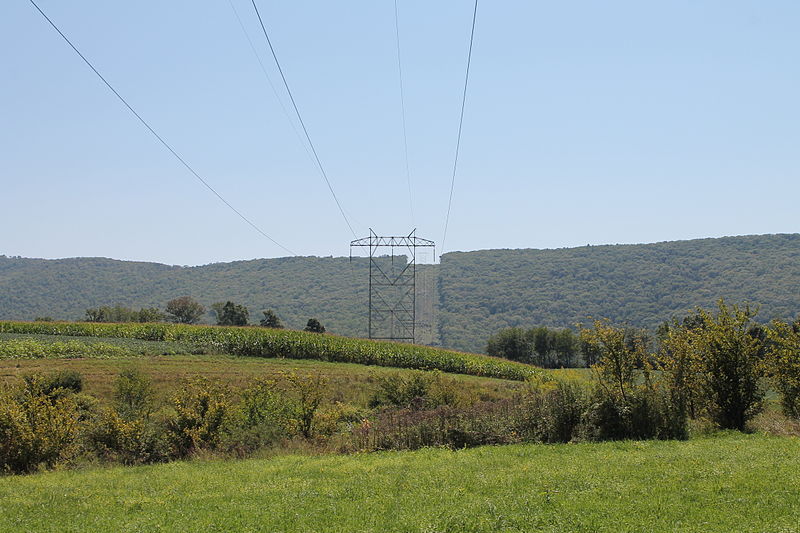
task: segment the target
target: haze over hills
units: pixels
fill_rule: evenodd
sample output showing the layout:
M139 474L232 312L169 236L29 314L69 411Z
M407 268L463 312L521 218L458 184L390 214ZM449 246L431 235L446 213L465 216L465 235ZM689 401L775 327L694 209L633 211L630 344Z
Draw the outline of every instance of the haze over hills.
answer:
M440 264L420 267L418 314L424 318L420 341L468 351L484 351L487 337L505 326L570 326L596 316L649 328L698 306L711 306L718 298L761 305L760 319L795 317L800 311L800 234L784 234L691 240L649 244L593 246L547 250L493 250L445 253ZM251 321L257 321L262 309L273 308L289 327L301 329L309 317L317 317L331 332L356 336L366 336L367 262L363 259L304 257L254 260L186 267L98 258L43 260L0 256L0 319L31 319L42 315L64 320L82 318L87 307L118 304L130 307L163 307L168 299L189 294L208 306L213 302L231 300L250 307Z

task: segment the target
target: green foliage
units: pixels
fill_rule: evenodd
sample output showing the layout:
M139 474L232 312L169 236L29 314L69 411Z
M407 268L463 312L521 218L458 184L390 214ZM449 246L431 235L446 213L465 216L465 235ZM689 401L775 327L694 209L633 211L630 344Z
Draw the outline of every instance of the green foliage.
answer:
M178 297L167 302L166 309L166 313L171 321L182 324L192 324L197 323L206 312L205 307L189 296Z
M768 335L772 345L768 360L768 369L773 385L781 394L781 401L784 413L788 416L795 418L800 418L800 320L792 325L776 320L768 331Z
M441 345L460 350L477 351L485 348L486 333L534 324L552 327L563 327L590 322L592 317L606 317L613 323L653 329L661 323L696 307L711 308L721 296L730 301L760 303L762 317L792 319L800 307L800 293L796 290L800 279L800 234L732 237L638 245L591 246L548 250L491 250L445 253L437 270L439 280L437 316Z
M531 389L519 399L524 413L515 427L524 440L545 443L570 442L581 437L582 422L589 406L590 384L581 376L574 374L565 374L553 379L536 378L531 380Z
M130 351L124 348L107 343L85 343L73 340L62 342L45 342L34 339L0 339L0 358L5 359L67 358L89 357L96 358L121 357L135 355Z
M212 305L212 309L213 309L217 319L217 325L224 326L245 326L248 324L249 314L249 310L242 305L236 304L230 301L228 301L223 304L221 302Z
M453 380L445 378L440 372L415 372L402 374L396 373L379 379L379 388L370 400L369 407L391 406L415 410L435 408L444 405L456 405L460 403L467 403L459 392L458 386Z
M552 329L545 327L537 327L527 330L516 327L502 330L489 338L486 351L490 355L528 363L547 368L571 367L582 366L579 338L569 329Z
M115 412L124 420L148 419L154 407L154 393L150 379L138 369L128 369L122 371L117 378L113 397Z
M412 452L339 456L280 456L248 461L198 461L136 469L107 468L0 479L0 531L183 531L366 532L460 532L479 533L548 531L578 533L636 532L667 533L796 532L800 493L800 439L725 433L716 436L681 442L622 442L578 445L521 445L458 450L430 448Z
M295 427L294 420L295 410L292 400L276 386L274 381L259 379L240 393L241 400L233 412L225 437L225 447L242 455L273 444L293 434Z
M15 473L31 472L41 466L50 468L72 458L77 451L76 443L80 423L78 406L69 394L62 394L66 390L60 387L53 389L52 382L48 383L43 376L29 376L23 387L16 389L0 389L0 470Z
M307 323L304 331L308 332L317 333L325 333L326 329L316 318L310 318Z
M156 322L160 322L166 320L166 315L155 307L147 308L142 308L138 311L118 305L113 307L107 306L103 306L96 308L90 308L86 309L85 318L87 322L113 322L117 323L124 322L139 322L143 323Z
M651 368L654 358L646 350L646 340L638 331L611 326L607 321L595 321L593 329L582 329L580 333L582 342L590 346L599 355L598 362L593 367L597 385L592 395L592 402L585 415L586 435L593 440L644 439L657 438L665 439L687 438L687 412L674 402L667 391L652 380Z
M93 452L106 461L121 463L127 465L143 464L166 461L169 457L169 447L162 429L146 418L139 417L131 418L122 417L117 410L107 408L102 410L88 429L86 438L88 446Z
M228 390L221 385L204 378L194 378L186 381L185 386L173 396L171 403L174 413L167 421L168 438L172 447L172 455L179 457L185 457L198 450L205 449L215 449L219 443L227 417L231 409L231 403Z
M491 357L450 351L411 344L352 339L331 335L320 335L297 331L265 328L235 328L162 324L37 323L22 322L0 322L0 333L112 337L158 341L175 341L203 347L215 353L259 357L279 357L353 363L425 370L440 370L444 372L517 380L521 381L541 371L528 365Z
M296 424L299 432L306 438L310 438L314 431L314 421L316 413L326 393L327 379L320 375L303 375L291 373L286 376L294 399L294 411Z
M596 246L551 250L492 250L444 253L441 265L418 265L418 289L422 279L431 280L429 294L437 313L432 337L425 337L425 343L472 352L484 351L488 334L510 327L527 327L532 324L561 328L588 322L591 317L606 317L615 323L655 329L660 324L697 306L712 307L718 298L760 303L763 318L793 318L800 306L797 285L800 278L800 234L731 237L639 245ZM303 329L309 316L315 316L331 330L346 336L367 336L366 316L368 261L363 259L302 257L267 259L185 267L94 258L47 260L0 257L0 319L32 319L40 314L60 319L76 319L99 302L118 302L131 308L164 306L164 300L187 294L197 295L205 305L230 299L252 309L273 308L288 328Z
M764 393L761 382L764 372L761 341L749 333L753 324L752 320L756 313L748 307L728 306L720 299L716 315L700 309L703 326L688 332L700 363L702 385L710 404L711 414L722 428L744 430L747 421L761 410Z
M278 329L282 329L284 326L279 318L272 309L267 309L269 310L263 311L264 318L260 320L259 325L263 327L273 328Z

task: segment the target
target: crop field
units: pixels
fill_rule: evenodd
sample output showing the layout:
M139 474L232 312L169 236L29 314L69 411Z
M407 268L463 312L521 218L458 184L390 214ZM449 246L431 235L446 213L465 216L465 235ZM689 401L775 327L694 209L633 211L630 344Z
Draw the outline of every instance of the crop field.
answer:
M262 328L217 327L158 324L133 324L22 322L0 322L0 334L56 335L61 336L117 338L151 341L173 341L212 352L240 356L275 358L306 359L425 370L440 370L445 372L515 380L523 380L538 373L537 369L531 366L497 358L409 344L371 341L297 331Z
M575 532L800 532L800 439L726 433L714 437L689 440L559 445L520 445L452 451L440 449L347 456L286 456L254 460L218 462L180 462L167 465L42 473L33 476L0 478L0 531L297 531L388 532L393 531L474 532L570 531Z

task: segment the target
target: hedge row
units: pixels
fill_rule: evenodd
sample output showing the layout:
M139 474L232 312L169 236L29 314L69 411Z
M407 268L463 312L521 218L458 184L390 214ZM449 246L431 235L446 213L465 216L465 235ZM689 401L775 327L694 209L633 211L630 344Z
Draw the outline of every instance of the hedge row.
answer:
M409 344L358 339L288 330L248 327L197 326L170 324L25 322L6 322L0 322L0 333L33 334L119 338L128 338L157 341L178 341L194 343L221 353L243 356L307 359L425 370L440 370L446 372L514 380L523 380L539 372L535 367L492 357Z

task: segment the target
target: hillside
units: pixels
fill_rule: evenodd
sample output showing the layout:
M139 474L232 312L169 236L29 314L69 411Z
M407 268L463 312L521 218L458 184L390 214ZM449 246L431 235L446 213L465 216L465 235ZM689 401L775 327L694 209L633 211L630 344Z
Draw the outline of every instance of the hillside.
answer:
M710 306L720 297L739 302L747 301L761 305L761 319L796 316L800 310L800 234L717 238L638 245L592 246L551 250L496 250L444 253L441 265L422 268L430 309L418 309L425 317L436 314L436 329L422 341L469 351L483 351L488 335L504 327L522 325L566 326L585 321L591 315L642 326L654 326L697 305ZM134 307L163 306L168 299L189 294L206 304L229 299L250 307L251 320L257 320L261 310L272 307L290 328L302 328L309 317L317 317L331 332L355 336L366 335L367 263L362 259L304 257L254 260L185 267L94 258L48 260L0 257L0 319L27 319L47 315L60 319L79 319L88 307L118 304ZM422 332L431 333L432 318Z
M444 254L439 273L440 307L438 317L441 338L448 347L466 350L485 349L487 333L511 326L566 326L588 321L590 317L602 317L636 326L653 327L674 316L682 316L695 306L710 307L721 297L732 302L749 302L760 306L760 319L795 317L800 311L800 234L717 238L635 245L611 245L549 250L495 250Z

